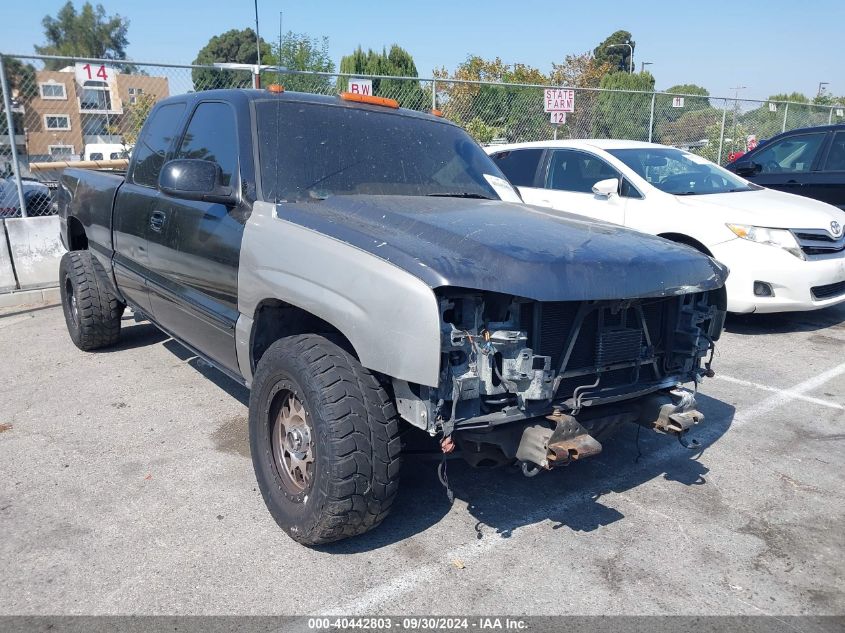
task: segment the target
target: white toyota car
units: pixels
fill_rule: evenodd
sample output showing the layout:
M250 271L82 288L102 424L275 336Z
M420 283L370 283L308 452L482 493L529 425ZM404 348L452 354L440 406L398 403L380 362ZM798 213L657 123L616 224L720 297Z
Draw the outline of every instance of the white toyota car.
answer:
M605 220L692 246L726 264L731 270L727 283L728 311L740 313L813 310L845 302L845 212L833 206L808 198L767 189L747 181L701 157L679 149L651 143L617 140L565 140L490 146L486 150L520 193L525 203Z

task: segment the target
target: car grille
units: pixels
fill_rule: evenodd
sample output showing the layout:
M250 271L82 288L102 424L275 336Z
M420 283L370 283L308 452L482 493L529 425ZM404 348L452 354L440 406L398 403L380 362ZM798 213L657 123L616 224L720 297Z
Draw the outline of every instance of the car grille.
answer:
M801 249L807 255L823 255L845 251L845 234L838 239L831 236L826 230L820 229L800 229L791 231L798 242Z
M815 300L825 300L845 294L845 281L810 288Z

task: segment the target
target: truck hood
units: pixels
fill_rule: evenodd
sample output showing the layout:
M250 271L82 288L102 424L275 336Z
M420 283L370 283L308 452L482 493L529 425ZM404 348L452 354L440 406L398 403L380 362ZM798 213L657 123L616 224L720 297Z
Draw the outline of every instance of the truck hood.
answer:
M344 195L313 202L277 204L276 213L280 219L301 225L357 247L407 271L434 288L448 286L499 292L544 301L617 299L662 296L714 289L723 285L728 273L724 266L690 248L615 225L517 203L489 200L409 196L372 196Z
M845 212L831 205L809 198L770 189L691 196L673 196L679 203L693 209L699 209L709 217L726 223L756 225L771 228L802 229L819 229L830 230L831 221L837 221L840 225L845 224Z

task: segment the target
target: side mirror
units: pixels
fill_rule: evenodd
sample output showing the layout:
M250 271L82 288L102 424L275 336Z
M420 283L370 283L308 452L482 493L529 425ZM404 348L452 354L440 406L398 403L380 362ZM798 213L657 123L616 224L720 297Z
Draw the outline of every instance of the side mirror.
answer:
M222 172L219 165L209 161L198 159L174 159L164 164L159 176L159 188L164 194L178 198L224 204L228 206L234 206L238 202L236 193L233 188L222 184Z
M743 176L748 176L756 174L760 172L762 168L761 165L751 160L739 160L734 165L733 171L738 175Z
M608 197L614 194L618 193L619 185L619 180L616 178L610 178L608 179L602 180L595 183L592 188L593 193L598 196L604 197Z

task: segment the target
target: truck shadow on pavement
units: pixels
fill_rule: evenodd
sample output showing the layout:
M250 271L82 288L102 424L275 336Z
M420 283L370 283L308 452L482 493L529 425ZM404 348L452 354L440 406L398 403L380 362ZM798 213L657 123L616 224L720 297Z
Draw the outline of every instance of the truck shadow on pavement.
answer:
M637 426L627 424L612 438L605 441L600 455L558 470L527 478L515 467L486 470L473 469L460 460L448 461L447 475L456 499L464 502L476 523L463 535L452 533L456 543L469 539L509 538L520 527L551 520L550 530L567 529L578 532L590 532L626 517L618 510L601 502L602 497L609 493L623 493L658 477L686 486L705 486L709 470L703 458L708 447L718 441L731 426L735 407L699 393L697 398L706 418L705 423L689 432L702 445L696 450L685 449L676 438L641 429L637 443ZM378 529L359 537L320 548L326 552L345 554L366 552L400 542L433 526L445 518L451 509L445 489L437 479L435 461L406 460L398 497L390 515Z
M811 332L831 328L836 329L845 328L845 303L825 309L807 312L795 312L764 314L729 314L725 327L727 332L746 335L764 335L797 332Z

